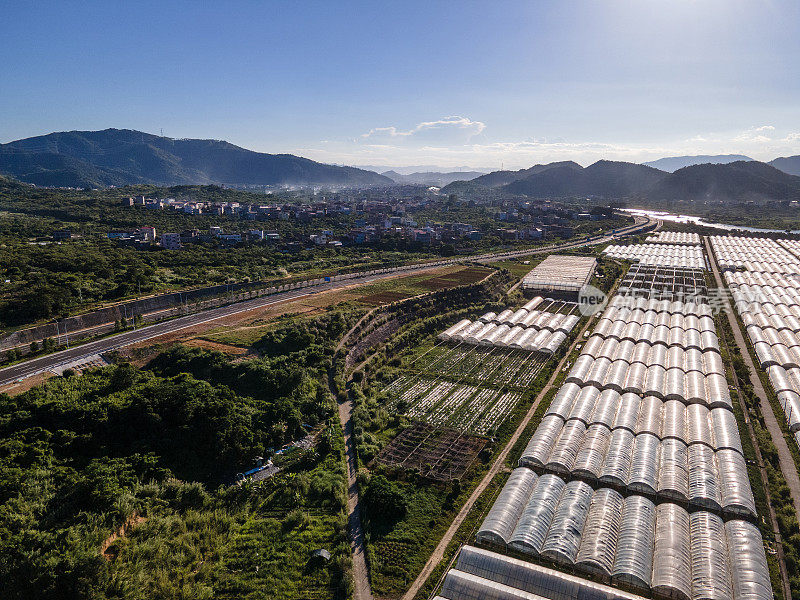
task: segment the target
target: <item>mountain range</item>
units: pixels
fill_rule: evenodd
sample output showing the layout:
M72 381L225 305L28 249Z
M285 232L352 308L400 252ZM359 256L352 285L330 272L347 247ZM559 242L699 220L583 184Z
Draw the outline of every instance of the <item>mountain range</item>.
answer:
M483 175L490 172L494 169L490 168L463 166L444 166L432 164L422 165L409 165L403 166L381 165L362 165L350 165L360 169L373 171L378 173L382 173L388 171L393 171L402 175L409 175L417 173L426 173L433 172L438 173L459 172L463 173L474 172L478 172Z
M131 130L107 129L100 131L76 131L56 133L0 144L0 172L22 181L42 186L73 187L100 187L142 183L161 185L202 184L256 185L328 185L359 186L392 185L392 180L376 173L351 167L327 165L289 154L268 154L251 151L223 141L192 139L173 139Z
M725 164L740 161L752 161L753 159L743 155L731 154L725 155L698 155L669 157L661 158L657 160L643 163L643 164L663 171L672 172L685 167L701 164Z
M0 174L41 186L72 187L101 187L143 183L159 185L211 184L270 186L331 185L353 187L387 186L397 184L412 184L442 187L443 192L464 195L509 194L540 198L592 196L606 198L636 197L657 200L773 200L800 199L800 156L782 157L765 164L740 155L694 156L668 157L646 164L601 160L585 168L573 161L552 162L514 171L504 170L483 173L480 169L448 171L417 170L413 167L390 169L381 174L360 168L325 164L289 154L270 154L255 152L219 140L173 139L131 130L108 129L100 131L76 131L56 133L0 144Z
M416 185L420 185L441 187L458 180L464 180L468 181L478 177L485 173L477 171L437 172L438 171L415 172L405 174L392 170L380 173L384 176L388 177L398 184Z
M644 198L652 200L686 200L761 201L800 199L800 177L786 173L769 164L752 160L731 162L724 164L698 164L679 169L672 173L641 164L601 160L584 168L572 162L557 162L513 172L503 171L488 174L467 182L458 181L443 187L442 192L460 194L466 196L496 193L526 196L534 198L583 197L590 196L606 198Z
M770 165L788 174L800 176L800 155L796 156L784 157L777 158L769 162Z

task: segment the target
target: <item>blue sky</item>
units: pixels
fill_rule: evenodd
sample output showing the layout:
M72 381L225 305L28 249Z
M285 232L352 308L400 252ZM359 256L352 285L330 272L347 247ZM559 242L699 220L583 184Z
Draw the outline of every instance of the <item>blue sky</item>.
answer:
M800 2L755 0L639 0L504 2L142 2L2 2L3 24L0 33L0 143L50 132L76 129L131 128L169 136L224 139L256 151L296 153L327 162L349 164L520 167L551 160L573 159L586 165L600 158L642 161L673 154L742 153L761 159L800 153Z

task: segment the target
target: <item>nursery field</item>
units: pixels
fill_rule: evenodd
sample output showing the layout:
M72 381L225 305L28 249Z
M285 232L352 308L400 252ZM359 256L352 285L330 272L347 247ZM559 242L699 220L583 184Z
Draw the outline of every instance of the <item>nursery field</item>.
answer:
M416 470L428 479L445 482L461 478L471 465L486 442L485 438L469 435L453 429L435 427L425 423L418 422L406 429L384 448L377 460L381 463L390 466Z
M386 389L392 399L390 409L417 421L422 421L436 427L446 427L478 435L492 435L521 399L527 387L532 383L547 361L547 357L541 354L519 350L479 347L462 344L456 346L438 345L422 355L396 378Z

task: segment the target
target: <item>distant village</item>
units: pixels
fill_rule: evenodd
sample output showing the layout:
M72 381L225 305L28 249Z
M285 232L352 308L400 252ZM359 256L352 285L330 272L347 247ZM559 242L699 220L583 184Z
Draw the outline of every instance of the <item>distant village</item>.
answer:
M212 226L206 231L191 229L178 232L157 232L154 227L146 226L131 230L109 231L106 237L122 246L146 249L158 245L167 250L178 250L194 243L215 243L225 246L260 243L272 244L290 247L345 246L375 243L389 236L422 245L459 242L464 240L479 241L490 234L506 242L539 240L547 238L569 238L573 236L575 221L600 219L611 215L611 209L598 207L589 212L577 212L553 202L504 201L491 214L498 227L459 222L419 222L413 215L442 201L441 197L418 197L400 202L380 199L333 198L311 203L291 203L262 205L233 202L205 202L139 196L124 199L124 207L171 211L184 214L225 216L237 221L272 222L285 221L308 225L325 217L338 216L355 216L348 220L347 231L333 231L327 228L292 239L283 239L279 232L257 227L235 227L240 231L228 232L221 226ZM53 239L57 241L73 237L69 231L54 232Z

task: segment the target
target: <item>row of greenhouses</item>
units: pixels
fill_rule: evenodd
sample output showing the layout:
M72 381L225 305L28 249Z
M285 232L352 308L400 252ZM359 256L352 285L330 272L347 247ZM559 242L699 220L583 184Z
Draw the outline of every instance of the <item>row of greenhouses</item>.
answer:
M726 272L725 277L732 294L736 309L741 318L761 367L766 371L781 407L785 423L800 447L800 281L781 273Z
M611 486L632 493L641 493L664 499L669 499L726 514L755 517L756 510L739 438L734 435L722 440L723 448L715 449L708 416L700 415L687 433L684 422L673 427L654 418L658 414L643 406L641 417L634 427L641 432L636 433L626 426L611 428L603 423L588 424L579 418L565 420L556 414L545 417L523 453L519 464L539 471L572 476ZM684 414L682 404L665 407L665 412ZM704 430L697 426L703 418Z
M675 244L682 245L701 245L701 240L700 235L696 233L669 231L660 231L647 237L646 242L649 243Z
M612 431L623 427L634 434L649 433L663 439L674 437L688 444L703 443L714 449L730 448L742 452L740 439L735 419L731 411L724 407L710 408L704 404L685 404L676 400L662 400L654 396L644 396L634 393L622 393L609 389L602 391L593 386L582 387L573 383L567 383L561 387L545 413L545 419L551 416L557 416L563 421L580 420L587 428L600 423ZM539 430L528 445L533 445Z
M523 309L512 311L508 309L498 314L489 312L482 315L475 321L484 325L492 324L518 328L538 330L547 329L551 331L562 330L567 332L573 328L579 320L578 315L563 313L555 313L543 311L534 311L528 312ZM463 320L444 332L448 333L450 337L470 324Z
M620 341L628 340L634 343L642 342L649 342L653 345L660 344L667 346L680 346L687 349L694 348L704 351L718 348L718 338L715 332L711 330L700 331L699 329L676 326L656 325L649 323L641 323L619 319L612 321L606 317L599 321L594 331L595 335L605 338L614 338Z
M574 327L574 323L565 323L561 320L562 324L554 331L546 329L525 328L521 326L510 327L506 325L498 325L494 323L469 322L454 332L445 331L438 339L490 347L506 348L540 352L551 354L567 339L568 331Z
M781 246L785 248L800 258L800 241L792 239L782 239L778 240Z
M569 333L580 321L580 316L572 313L576 305L547 299L546 303L568 311L559 313L531 308L507 309L499 313L491 312L484 314L476 320L463 319L438 335L438 340L491 347L507 348L541 352L551 354L566 340ZM543 299L539 298L531 301L525 306L541 305Z
M724 374L724 368L720 354L715 348L709 348L704 351L696 347L685 348L679 345L669 346L659 342L652 343L646 340L640 340L635 342L629 337L618 338L614 337L605 337L594 334L585 344L582 351L583 356L596 359L601 358L606 358L612 361L623 360L631 364L640 363L646 366L661 365L667 368L680 368L686 372L699 371L704 374L715 373Z
M608 303L609 309L617 309L621 312L610 310L603 315L609 317L618 315L623 315L634 320L641 319L652 312L657 313L679 314L688 317L693 316L697 317L712 316L713 312L710 306L705 302L685 301L680 299L662 298L656 299L642 296L622 295L617 294ZM663 268L659 271L668 271L671 277L675 277L675 273L680 272L693 273L697 271L682 269L676 270ZM624 312L625 309L638 311L633 313Z
M453 569L448 572L441 593L433 600L538 600L545 598L556 600L570 600L579 598L583 600L642 600L640 596L543 566L502 555L487 549L473 546L464 546Z
M627 599L636 597L604 583L675 600L766 600L773 597L763 543L756 524L756 509L708 299L702 287L693 286L693 302L677 302L681 273L672 267L654 267L648 296L612 298L523 452L522 457L479 529L477 543L528 558L527 562L482 548L463 548L439 595L449 600L489 598L565 600L569 598ZM580 574L602 580L603 585L580 578Z
M477 542L544 559L621 584L666 597L684 600L772 598L768 569L762 540L757 527L747 520L731 519L726 522L716 513L704 510L690 510L671 502L656 503L642 495L623 495L611 487L594 488L584 481L567 481L554 474L539 475L521 466L514 470L477 533Z
M571 369L523 454L520 465L601 481L637 492L648 493L732 513L755 516L755 506L732 410L732 403L716 334L709 316L687 315L685 310L707 305L677 302L664 304L677 312L650 312L659 318L676 325L675 345L597 335L605 323L618 322L623 331L647 312L640 308L621 308L616 299L610 303ZM703 331L681 327L692 317Z
M659 243L642 244L621 245L613 244L608 246L603 250L603 254L610 258L629 261L645 265L672 267L681 267L705 269L706 264L701 246L674 245Z
M619 392L630 392L642 395L648 395L668 400L676 400L688 404L705 404L712 408L719 407L731 407L732 403L726 379L721 373L711 373L705 374L697 370L686 372L680 367L666 367L660 364L652 364L648 366L640 362L630 363L624 359L613 360L603 357L596 359L583 353L576 361L566 378L565 382L579 385L593 386L601 390L609 389Z
M785 247L786 241L778 241L766 238L757 238L730 236L710 236L710 241L719 267L722 271L743 269L749 272L762 272L792 274L800 273L800 257Z

